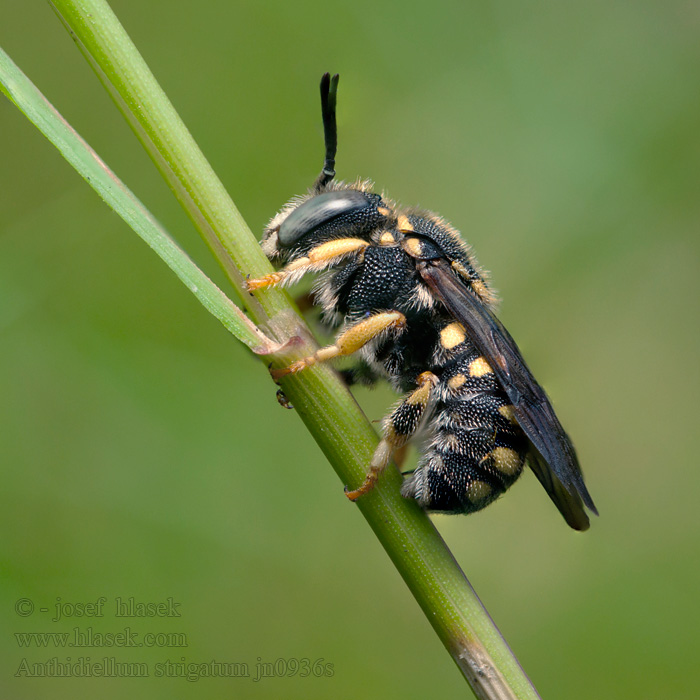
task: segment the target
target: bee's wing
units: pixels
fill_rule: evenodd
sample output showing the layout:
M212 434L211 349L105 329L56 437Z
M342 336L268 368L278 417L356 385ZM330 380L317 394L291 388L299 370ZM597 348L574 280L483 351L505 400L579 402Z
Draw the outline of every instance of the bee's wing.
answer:
M418 262L418 270L423 280L455 319L461 323L470 339L488 361L513 405L516 419L533 446L528 463L569 525L574 529L585 530L590 525L583 504L597 514L593 501L585 485L573 445L556 416L550 402L543 389L538 385L510 334L496 317L458 277L445 258Z

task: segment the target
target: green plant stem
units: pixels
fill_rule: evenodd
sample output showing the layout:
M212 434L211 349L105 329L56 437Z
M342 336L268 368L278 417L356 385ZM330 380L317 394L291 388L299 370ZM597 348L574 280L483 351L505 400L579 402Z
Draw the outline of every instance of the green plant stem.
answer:
M104 0L53 0L54 5L174 191L237 287L238 293L256 323L265 325L277 339L301 338L300 342L273 356L277 367L308 352L312 346L308 331L283 294L273 289L260 295L257 302L243 292L241 286L244 275L260 276L271 269L235 207L118 21ZM358 506L396 566L440 638L479 698L508 698L531 699L539 697L428 517L415 503L399 495L400 476L396 470L388 470L375 490L358 501ZM354 489L362 482L377 440L376 434L336 375L326 367L318 366L286 380L281 385L343 482Z

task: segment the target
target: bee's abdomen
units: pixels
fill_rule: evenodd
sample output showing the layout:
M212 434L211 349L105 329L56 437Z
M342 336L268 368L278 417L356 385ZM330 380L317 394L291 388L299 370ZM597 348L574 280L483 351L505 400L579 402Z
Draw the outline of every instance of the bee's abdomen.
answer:
M458 356L442 374L439 389L439 398L433 410L430 435L426 451L414 473L405 481L402 490L403 496L416 498L421 505L428 510L452 513L469 513L482 509L504 492L521 474L528 449L528 441L516 421L508 398L498 384L488 363L474 350Z

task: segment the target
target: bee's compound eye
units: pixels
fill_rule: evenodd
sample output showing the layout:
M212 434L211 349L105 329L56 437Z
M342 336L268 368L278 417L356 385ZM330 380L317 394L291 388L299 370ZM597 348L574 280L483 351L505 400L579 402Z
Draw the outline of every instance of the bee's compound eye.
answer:
M294 210L281 224L278 235L278 242L281 247L291 247L303 237L323 226L348 215L353 215L360 221L365 218L356 214L364 209L376 210L375 199L378 199L376 195L370 196L358 190L339 190L323 193L315 196L306 201Z

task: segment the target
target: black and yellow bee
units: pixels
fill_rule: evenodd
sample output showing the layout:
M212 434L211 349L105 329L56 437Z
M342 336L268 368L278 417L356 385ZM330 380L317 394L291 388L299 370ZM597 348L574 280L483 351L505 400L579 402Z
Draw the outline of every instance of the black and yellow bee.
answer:
M427 510L451 513L470 513L484 508L516 481L527 462L570 526L583 531L590 525L584 506L597 513L583 480L574 447L555 414L547 396L532 375L512 337L492 312L496 298L472 253L455 228L437 214L399 207L385 196L374 193L368 180L350 184L334 181L337 138L335 111L338 76L324 75L320 83L326 152L323 168L309 194L292 199L269 223L261 244L268 258L284 265L278 272L247 282L250 291L277 284L292 284L309 272L321 272L314 293L328 325L341 329L334 343L276 373L276 378L333 358L358 353L360 359L353 371L354 377L371 383L382 377L407 396L383 422L383 437L374 455L365 483L347 495L354 500L370 490L394 453L420 431L427 447L417 467L402 485L402 495L416 499Z

